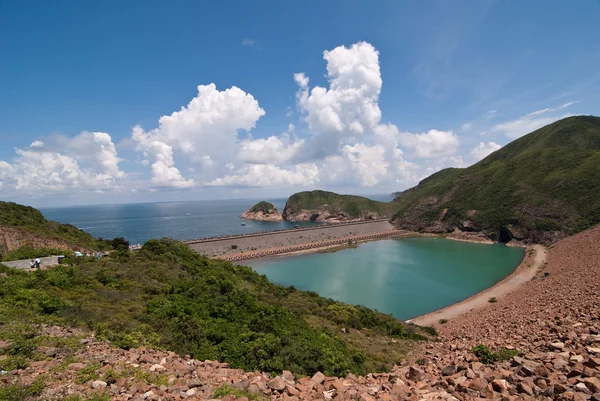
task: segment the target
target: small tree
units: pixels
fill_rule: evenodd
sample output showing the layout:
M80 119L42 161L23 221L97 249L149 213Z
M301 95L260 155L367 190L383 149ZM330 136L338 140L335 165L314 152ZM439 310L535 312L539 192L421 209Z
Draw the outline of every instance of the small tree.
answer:
M129 241L128 241L122 237L116 237L118 238L114 238L111 242L111 246L114 250L121 251L126 251L128 250L130 245Z

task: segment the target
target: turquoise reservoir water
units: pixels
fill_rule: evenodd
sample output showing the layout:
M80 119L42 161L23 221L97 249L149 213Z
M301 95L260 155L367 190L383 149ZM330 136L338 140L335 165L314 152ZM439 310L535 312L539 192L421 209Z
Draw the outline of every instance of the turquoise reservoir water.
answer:
M467 298L493 285L514 271L524 256L524 250L499 244L479 244L428 237L416 237L376 241L360 244L358 248L329 253L317 253L252 261L247 262L256 271L267 276L273 282L303 290L315 291L321 295L351 304L361 304L404 320L434 311Z

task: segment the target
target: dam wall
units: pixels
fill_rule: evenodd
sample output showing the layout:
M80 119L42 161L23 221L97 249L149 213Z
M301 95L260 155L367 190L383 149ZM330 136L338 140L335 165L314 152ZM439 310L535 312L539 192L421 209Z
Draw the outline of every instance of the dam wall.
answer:
M250 234L226 237L219 237L212 239L204 239L185 241L191 249L208 257L237 260L246 259L250 257L230 258L234 255L238 256L259 251L268 251L273 253L275 249L282 248L295 249L293 247L311 245L304 249L328 245L318 245L335 240L340 244L350 239L356 241L358 237L377 235L381 237L389 236L399 232L386 219L377 220L335 224Z

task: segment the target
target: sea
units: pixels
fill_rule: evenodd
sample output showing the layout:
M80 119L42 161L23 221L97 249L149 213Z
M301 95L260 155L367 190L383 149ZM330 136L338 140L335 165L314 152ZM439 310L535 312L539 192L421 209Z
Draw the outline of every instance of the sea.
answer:
M133 244L143 244L146 240L166 237L182 240L221 235L237 234L291 228L296 225L314 225L318 223L267 222L243 220L238 217L261 200L272 202L282 213L288 198L276 198L276 199L239 199L127 204L57 207L39 209L48 220L71 224L97 238L111 239L117 237L123 237ZM387 194L369 196L370 200L391 201L392 197Z

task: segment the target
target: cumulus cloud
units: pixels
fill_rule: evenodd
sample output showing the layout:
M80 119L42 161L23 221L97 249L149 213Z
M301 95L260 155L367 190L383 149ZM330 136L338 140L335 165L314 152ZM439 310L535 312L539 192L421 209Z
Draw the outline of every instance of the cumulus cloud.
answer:
M379 53L370 43L360 42L348 47L340 46L330 51L325 51L323 57L327 63L327 75L329 83L329 88L315 86L311 91L308 87L309 80L303 73L295 74L294 78L299 85L298 104L305 117L310 129L315 133L327 135L361 135L375 126L381 118L381 112L378 105L378 99L382 84L379 63Z
M84 132L74 137L57 135L46 138L44 142L35 140L27 149L15 149L16 156L11 163L4 161L0 161L0 186L4 189L11 188L25 194L42 194L46 192L84 191L100 191L116 189L116 182L125 177L125 173L120 168L119 164L120 160L113 142L109 134L101 132Z
M470 153L473 158L477 161L481 160L490 154L500 149L502 146L494 142L489 142L485 143L481 141Z
M425 133L416 134L406 133L401 133L399 137L400 144L408 148L413 149L417 157L424 158L437 158L447 156L451 156L457 153L460 142L458 136L454 135L452 131L440 131L433 129Z
M131 134L137 150L146 152L152 160L152 181L157 184L179 188L193 187L193 180L183 178L180 171L175 167L174 150L181 151L192 162L197 161L207 167L218 167L213 161L224 163L235 158L239 130L249 131L265 113L253 96L236 87L219 92L214 84L198 86L198 95L179 111L160 117L157 128L147 132L137 125Z
M280 137L274 136L253 140L244 140L240 142L241 148L239 154L239 159L247 163L266 164L274 163L278 164L290 161L300 152L304 144L304 140L301 139L297 140L290 139L289 135L285 134Z
M494 132L501 133L510 138L515 139L527 134L553 122L572 115L573 114L555 114L555 112L562 110L576 103L577 102L569 102L559 106L538 110L530 113L517 119L498 124L492 127L491 131Z
M451 166L463 166L464 162L458 153L460 138L451 131L433 129L420 133L403 132L394 124L382 122L379 98L383 84L379 62L379 52L370 43L361 42L346 46L339 46L323 52L326 69L327 84L312 86L308 75L300 72L293 75L298 88L296 94L296 112L285 115L300 115L300 127L297 134L293 126L281 134L262 131L255 135L256 124L265 113L254 96L237 87L220 90L213 84L197 86L197 93L189 102L170 114L161 116L154 127L133 126L130 138L121 141L137 152L134 166L142 170L135 177L145 176L132 186L141 190L183 189L207 186L234 187L307 187L314 185L371 187L389 185L407 186L415 183L429 171ZM121 160L109 134L101 132L84 132L74 137L56 135L35 141L27 148L17 150L17 157L11 161L0 161L0 186L59 191L74 188L108 190L133 177L121 170ZM257 45L254 41L248 40L241 43L248 46ZM528 117L537 118L545 114L541 113Z
M308 186L317 184L319 181L319 169L314 163L308 164L298 164L290 169L286 169L270 164L255 164L245 166L234 173L208 182L206 185L211 186L254 187L265 187L269 186L276 187L301 186Z

